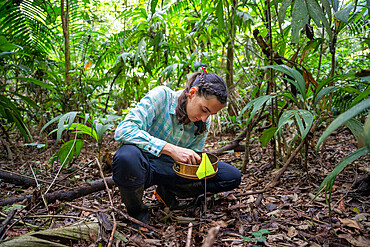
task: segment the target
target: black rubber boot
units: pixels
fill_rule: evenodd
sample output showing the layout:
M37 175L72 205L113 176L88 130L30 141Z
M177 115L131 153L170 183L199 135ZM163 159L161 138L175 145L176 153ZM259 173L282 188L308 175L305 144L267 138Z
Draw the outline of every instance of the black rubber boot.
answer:
M172 210L182 209L186 208L187 204L180 204L176 197L183 198L197 197L203 193L204 193L204 187L200 181L197 181L197 182L185 184L167 185L158 185L156 191L154 192L158 200L160 200L165 206L170 208Z
M121 199L124 204L125 204L127 211L128 214L132 217L144 223L146 223L150 218L150 217L147 206L143 203L142 199L144 191L144 185L140 185L142 186L134 187L123 187L119 186L119 190L121 195ZM138 228L138 226L137 226L132 225L136 228Z

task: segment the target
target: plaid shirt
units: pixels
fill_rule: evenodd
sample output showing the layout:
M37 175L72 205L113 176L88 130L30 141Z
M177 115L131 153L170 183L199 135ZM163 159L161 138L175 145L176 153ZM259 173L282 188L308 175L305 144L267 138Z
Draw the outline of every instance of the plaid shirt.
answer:
M182 147L198 151L202 151L210 126L210 118L207 119L207 130L198 136L194 135L196 127L193 122L185 125L180 125L177 120L175 110L178 103L178 98L182 91L174 91L167 87L163 86L158 86L153 89L139 102L135 108L130 111L122 122L118 126L115 132L115 139L125 144L133 144L146 151L158 156L165 144L170 143Z

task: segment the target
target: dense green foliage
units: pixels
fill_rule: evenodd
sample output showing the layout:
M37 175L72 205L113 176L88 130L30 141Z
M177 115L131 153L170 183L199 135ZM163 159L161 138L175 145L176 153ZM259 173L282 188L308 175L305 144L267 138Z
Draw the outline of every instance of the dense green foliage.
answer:
M5 0L0 3L0 102L1 139L4 147L20 134L29 142L48 121L63 119L56 128L58 141L63 130L73 130L76 136L62 146L65 150L58 154L64 160L72 160L71 148L76 147L76 156L83 144L77 137L77 133L83 133L81 125L90 129L99 147L102 136L95 138L93 134L99 122L91 120L89 124L81 123L84 118L75 119L76 113L91 114L92 119L101 119L108 115L122 115L150 89L158 85L166 85L175 89L182 87L190 73L201 70L201 66L224 76L230 91L230 101L227 109L218 116L220 123L214 130L237 131L244 128L249 128L247 139L251 141L260 140L263 146L270 142L276 151L274 160L281 159L303 142L302 161L306 161L307 149L316 129L333 120L336 116L361 103L365 110L349 117L347 124L361 142L361 135L355 134L365 132L363 124L369 108L370 54L370 2L365 0L352 1L304 0L248 1L226 0L203 1L197 0L164 1L64 0L59 1L31 0ZM265 130L261 135L251 130L257 125L264 126ZM66 115L74 117L65 126ZM249 160L247 151L244 166ZM353 117L361 120L354 123ZM287 124L293 128L284 128Z

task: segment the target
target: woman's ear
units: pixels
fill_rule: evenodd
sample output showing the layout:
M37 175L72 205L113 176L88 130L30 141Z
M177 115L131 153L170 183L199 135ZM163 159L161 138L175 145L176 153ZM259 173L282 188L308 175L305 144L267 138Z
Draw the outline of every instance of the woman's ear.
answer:
M193 87L189 90L188 97L190 98L194 98L192 97L196 96L198 89L194 87Z

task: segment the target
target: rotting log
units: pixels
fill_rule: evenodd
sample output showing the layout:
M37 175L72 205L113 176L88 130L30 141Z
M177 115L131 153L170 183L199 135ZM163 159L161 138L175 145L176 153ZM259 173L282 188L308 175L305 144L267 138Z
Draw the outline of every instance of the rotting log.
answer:
M78 187L75 187L67 191L61 190L45 194L45 198L48 203L52 203L57 200L62 201L71 201L77 198L79 198L95 192L100 191L105 189L105 185L103 179L101 179L96 181L90 182ZM0 201L0 206L4 206L9 205L26 200L30 203L34 195L27 195L25 196L5 199ZM107 183L110 188L116 185L111 177L106 177L105 179ZM37 198L38 200L42 198Z

